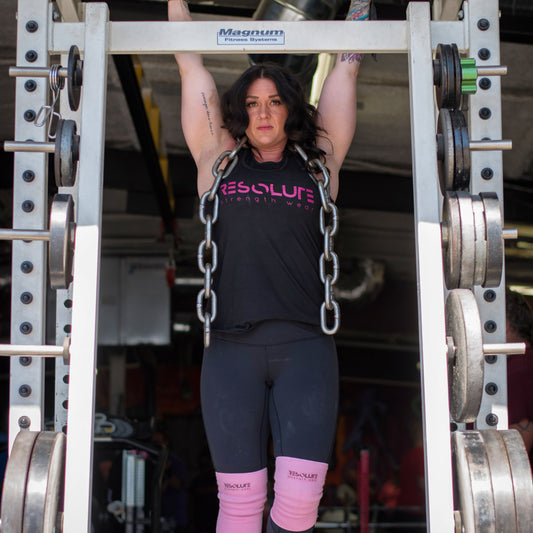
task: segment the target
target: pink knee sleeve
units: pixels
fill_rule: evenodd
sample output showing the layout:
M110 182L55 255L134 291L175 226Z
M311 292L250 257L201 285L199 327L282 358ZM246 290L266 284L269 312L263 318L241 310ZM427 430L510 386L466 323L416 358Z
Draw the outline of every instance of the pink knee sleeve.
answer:
M221 473L216 473L218 487L219 511L216 529L216 533L261 533L264 507L266 502L267 492L267 468L255 472L235 474Z
M276 457L275 483L274 487L275 497L271 512L271 517L275 524L282 528L290 531L299 532L307 530L315 525L319 503L321 499L328 465L324 463L288 457Z

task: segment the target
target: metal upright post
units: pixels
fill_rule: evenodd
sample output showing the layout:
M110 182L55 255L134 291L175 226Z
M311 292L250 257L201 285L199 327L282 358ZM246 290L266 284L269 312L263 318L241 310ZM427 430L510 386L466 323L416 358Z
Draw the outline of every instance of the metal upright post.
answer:
M441 235L439 211L439 191L437 163L435 152L436 125L434 115L434 100L432 54L429 3L409 3L407 12L408 28L408 51L410 90L411 134L413 173L416 256L418 287L419 330L425 448L426 498L427 531L447 533L454 531L452 474L447 375L447 362L444 305L444 282L441 246Z
M62 431L67 425L69 378L70 365L67 365L63 359L57 358L55 364L55 394L54 425L55 431ZM61 345L65 337L70 336L72 316L72 284L66 289L57 289L56 294L56 344ZM61 0L63 1L57 2L63 22L79 22L77 2ZM75 120L79 125L81 112L80 108L76 111L71 110L67 98L62 98L60 104L60 111L62 116ZM59 193L71 194L74 200L74 219L77 220L78 204L78 179L73 187L60 188ZM61 57L61 64L66 65L69 57L64 53Z
M45 341L45 312L47 279L46 244L38 241L29 242L15 241L12 249L11 344L23 344L42 345ZM47 153L17 153L14 158L13 209L13 227L27 229L46 229L48 222L48 204L47 200L48 180ZM10 375L10 403L9 432L10 450L14 439L20 429L42 430L44 403L44 362L43 358L21 357L12 357ZM48 48L49 4L41 0L26 0L19 2L17 17L17 65L47 67L49 59ZM42 105L47 104L48 84L46 79L16 78L15 139L20 140L32 139L36 141L47 141L46 128L38 128L32 122Z
M66 461L64 533L79 533L89 531L90 523L92 476L94 404L96 373L97 333L102 205L104 142L106 99L108 28L108 8L104 3L87 4L84 28L84 93L81 110L78 219L73 272L72 336L68 414L68 431Z
M499 20L499 0L471 0L463 5L464 21L468 28L467 57L476 58L476 66L500 65ZM501 94L501 79L498 75L484 79L490 83L478 83L477 91L469 97L468 120L471 139L502 139ZM476 428L481 429L495 428L500 429L508 429L507 405L506 356L490 356L485 358L483 391L489 383L497 385L490 388L492 394L483 394L480 411L476 423ZM505 294L505 265L503 265L502 278L499 286L491 289L495 296L480 286L473 287L483 326L483 343L504 343L506 339ZM493 192L497 194L503 214L503 157L501 151L479 152L471 151L471 194Z

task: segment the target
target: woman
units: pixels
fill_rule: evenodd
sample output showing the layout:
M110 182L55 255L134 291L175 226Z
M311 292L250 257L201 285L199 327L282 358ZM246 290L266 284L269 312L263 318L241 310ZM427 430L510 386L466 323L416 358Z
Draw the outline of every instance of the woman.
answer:
M330 197L337 198L339 170L350 146L355 129L356 81L360 60L359 54L342 54L325 82L317 111L306 103L303 92L293 76L276 65L256 65L247 70L220 101L214 81L197 54L176 54L182 82L182 125L186 141L198 168L198 192L200 197L213 186L212 166L222 152L234 149L237 139L246 136L247 144L239 151L237 165L219 187L219 216L213 231L220 255L214 281L218 302L211 343L205 351L202 372L202 411L219 490L218 533L260 533L267 494L267 443L269 426L272 433L276 463L273 505L268 520L267 533L306 532L313 531L334 438L338 390L338 370L334 341L320 330L320 308L325 293L318 274L318 261L324 241L319 230L320 196L294 146L298 143L311 159L320 158L330 171ZM181 0L169 0L169 21L190 21L186 3ZM348 18L354 20L368 18L368 0L352 0Z

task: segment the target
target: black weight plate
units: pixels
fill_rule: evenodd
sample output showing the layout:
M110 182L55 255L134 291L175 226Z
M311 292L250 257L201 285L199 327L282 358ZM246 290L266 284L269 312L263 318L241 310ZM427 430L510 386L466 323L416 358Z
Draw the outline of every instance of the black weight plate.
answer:
M461 121L462 123L460 131L461 131L462 143L462 154L463 164L461 178L462 186L465 190L469 189L471 170L471 161L470 142L469 138L468 129L464 115L460 110L461 116Z
M64 186L69 187L74 185L75 181L79 156L79 138L75 121L63 119L59 121L56 135L54 160L55 182L58 187Z
M463 164L462 137L460 131L460 124L457 119L457 111L450 109L449 112L450 120L452 127L453 149L453 162L454 166L453 177L453 190L458 190L458 173L461 169Z
M78 109L80 101L82 80L82 62L80 58L79 49L74 44L70 49L68 59L67 77L68 81L68 97L70 109L75 112Z
M452 123L454 138L455 164L454 175L454 190L464 190L468 189L470 178L470 155L468 134L468 130L465 117L462 111L458 110L451 110L450 113Z
M55 140L54 163L54 172L55 182L57 187L62 187L61 178L61 161L60 157L62 140L62 132L64 123L64 119L59 119L57 125L55 135Z
M446 48L447 67L448 85L448 96L446 104L446 107L450 109L455 109L455 102L457 97L455 89L456 85L456 75L454 62L452 50L451 45L447 45Z
M439 113L437 131L437 147L438 161L439 181L442 194L444 195L446 191L453 190L455 166L454 157L454 143L452 123L449 109L442 108Z
M453 82L450 89L451 95L450 99L452 109L461 109L462 91L461 87L462 85L462 72L459 53L457 45L453 42L450 46L450 51L451 61L453 65Z
M448 61L446 59L446 54L445 49L447 45L439 44L436 51L436 63L434 63L434 69L438 72L434 72L434 76L436 88L436 99L438 108L447 107L446 103L448 99L449 89L448 71L449 65Z
M450 84L451 80L450 76L453 76L453 71L450 70L451 65L450 60L450 46L447 44L443 44L441 50L442 76L442 99L440 107L443 107L447 109L450 107L450 92L452 85Z
M435 58L433 61L433 82L436 87L440 87L442 82L441 61L441 48L442 44L438 44L436 50L435 54Z

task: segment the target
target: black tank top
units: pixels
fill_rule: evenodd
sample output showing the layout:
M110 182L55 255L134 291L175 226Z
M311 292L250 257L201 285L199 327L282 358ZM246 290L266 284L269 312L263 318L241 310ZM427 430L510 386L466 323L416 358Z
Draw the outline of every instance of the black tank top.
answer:
M214 329L235 331L248 329L258 322L270 319L292 320L315 325L320 325L320 306L323 299L323 287L319 277L318 262L323 241L319 229L320 198L317 187L307 173L299 156L290 151L285 151L282 161L258 163L249 149L243 149L239 154L239 161L229 176L221 183L218 194L220 199L219 217L214 227L214 236L218 249L218 267L214 274L214 286L217 296L217 315L213 325Z

